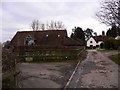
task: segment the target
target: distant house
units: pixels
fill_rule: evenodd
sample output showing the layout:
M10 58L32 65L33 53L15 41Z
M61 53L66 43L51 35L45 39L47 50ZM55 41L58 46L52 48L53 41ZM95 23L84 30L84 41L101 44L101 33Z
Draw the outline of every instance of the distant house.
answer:
M103 48L104 45L104 41L108 40L110 37L101 35L99 36L94 36L88 39L87 43L87 47L90 48Z
M116 40L120 40L120 36L119 35L115 37Z
M42 48L53 47L51 48L57 47L57 48L61 47L72 46L80 46L83 44L78 41L68 37L67 35L67 31L65 30L46 30L44 31L18 31L12 39L10 43L11 46L15 47L26 46L26 47L29 46L36 46L36 47L38 46Z

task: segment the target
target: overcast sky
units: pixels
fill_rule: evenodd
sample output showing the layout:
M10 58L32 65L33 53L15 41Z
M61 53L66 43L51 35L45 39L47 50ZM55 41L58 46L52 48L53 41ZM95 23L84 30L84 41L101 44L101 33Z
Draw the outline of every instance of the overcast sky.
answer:
M98 35L101 34L102 30L106 31L109 28L103 24L100 23L95 17L95 12L99 9L101 0L19 0L3 0L1 4L0 2L0 17L2 20L2 22L0 22L0 27L2 31L1 33L0 31L0 37L2 37L2 39L1 41L3 42L7 40L11 40L17 31L21 31L30 30L30 27L31 23L34 19L38 19L39 21L44 22L52 20L56 20L61 21L64 23L68 33L68 36L70 36L72 30L75 26L79 26L80 27L84 30L88 28L90 28L94 31L98 33Z

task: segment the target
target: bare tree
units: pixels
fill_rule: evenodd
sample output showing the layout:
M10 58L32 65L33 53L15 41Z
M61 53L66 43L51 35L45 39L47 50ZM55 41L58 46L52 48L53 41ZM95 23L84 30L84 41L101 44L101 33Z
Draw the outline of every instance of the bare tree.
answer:
M55 28L54 26L55 24L55 23L52 19L49 25L49 29L52 30L56 29Z
M65 25L64 27L64 24L60 21L57 22L58 29L64 29Z
M48 20L45 25L47 30L49 29L49 25Z
M34 20L31 25L31 26L33 30L33 31L44 30L61 30L65 29L65 25L60 21L55 21L51 20L49 23L48 21L45 23L39 22L39 20Z
M42 24L41 26L42 30L45 30L45 24Z
M54 21L52 19L49 25L49 29L54 30L61 30L65 29L65 25L60 21Z
M101 8L100 9L96 14L96 15L100 21L101 22L105 24L110 26L115 25L119 27L120 27L120 0L105 0L105 1L101 3Z
M40 26L39 20L36 20L32 21L32 22L31 26L33 30L34 31L38 31L39 29L39 24Z
M45 29L45 24L44 23L40 23L39 28L40 30L44 31Z

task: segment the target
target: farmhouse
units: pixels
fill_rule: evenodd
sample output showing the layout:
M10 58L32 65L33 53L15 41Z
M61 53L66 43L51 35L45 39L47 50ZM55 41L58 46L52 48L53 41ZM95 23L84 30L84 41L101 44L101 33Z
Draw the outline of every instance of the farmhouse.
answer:
M103 48L104 46L104 41L108 40L110 38L107 36L99 35L101 36L93 36L88 39L87 43L87 47L90 48Z
M120 40L120 36L118 34L115 38L116 40Z

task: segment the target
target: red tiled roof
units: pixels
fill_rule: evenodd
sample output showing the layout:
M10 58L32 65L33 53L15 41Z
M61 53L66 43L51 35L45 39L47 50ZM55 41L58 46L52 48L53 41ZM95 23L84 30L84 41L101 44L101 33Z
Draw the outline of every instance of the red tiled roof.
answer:
M93 36L93 37L97 42L100 41L105 41L109 39L111 37L107 36Z
M82 44L76 40L75 40L71 38L64 38L64 40L63 44L67 46L80 46Z
M62 38L66 36L67 36L67 31L65 30L47 30L45 31L21 31L16 33L16 34L11 41L11 45L16 46L23 46L24 44L25 38L30 35L35 41L35 44L38 45L61 45L62 43ZM60 37L57 36L60 35Z

